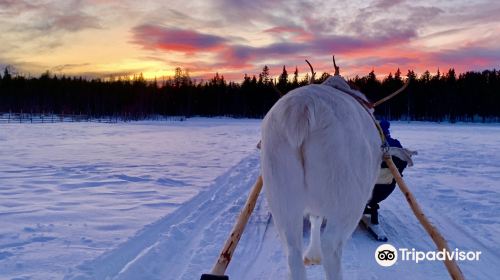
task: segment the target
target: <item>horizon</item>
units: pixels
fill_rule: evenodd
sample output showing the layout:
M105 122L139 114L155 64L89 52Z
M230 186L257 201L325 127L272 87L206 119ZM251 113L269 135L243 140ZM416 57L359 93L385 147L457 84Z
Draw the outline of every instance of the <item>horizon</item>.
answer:
M11 72L11 65L7 65L0 73L0 80L2 79L6 70L12 77L21 77L27 79L39 79L45 76L52 78L58 78L81 79L88 81L100 81L104 82L125 81L134 81L142 79L147 82L151 82L155 81L158 86L162 85L169 80L175 79L175 74L168 76L145 78L142 72L137 74L121 76L89 77L88 76L68 75L61 73L55 73L48 70L40 74L35 76L28 73L23 73ZM400 77L402 81L406 80L409 72L412 71L416 79L421 79L425 72L429 72L430 77L434 77L438 75L438 71L441 77L446 77L451 70L457 78L462 74L471 73L482 73L486 71L495 72L499 73L500 69L495 68L478 70L466 70L458 73L454 67L446 69L438 69L434 72L427 69L422 72L416 72L411 69L400 69L398 66L394 71L390 71L382 75L373 69L364 74L358 74L351 76L344 76L340 70L342 76L347 80L353 80L357 78L364 78L369 76L373 70L377 81L382 82L390 75L394 78L397 71L400 70ZM239 84L243 83L246 75L251 79L255 78L258 80L262 71L258 73L245 73L238 79L227 80L223 73L216 71L210 76L203 78L194 78L189 75L189 70L178 67L181 71L181 76L187 77L195 84L200 84L205 83L216 77L218 77L228 82ZM299 82L310 79L311 74L310 68L308 73L299 73L298 78ZM279 77L283 69L279 72L275 72L269 69L270 74L269 79L275 82ZM292 83L294 72L286 68L288 75L287 82ZM334 75L330 72L321 72L315 71L316 80L324 74Z
M378 77L384 77L398 68L412 70L419 74L427 70L432 71L454 68L457 73L498 69L500 65L500 47L495 43L500 34L499 21L500 3L495 1L436 3L425 1L415 4L405 0L340 1L336 4L327 4L317 1L246 1L214 0L201 3L186 3L182 1L169 1L168 5L159 1L145 0L138 3L133 1L91 0L49 1L51 0L0 1L0 30L3 42L0 46L0 67L12 66L20 74L38 76L47 71L59 76L94 78L132 77L141 73L149 80L172 76L176 67L188 70L192 79L210 79L217 72L230 81L240 81L244 75L258 75L266 64L271 70L271 77L277 77L285 65L290 76L297 67L302 76L311 71L303 59L309 59L317 73L333 73L331 54L335 57L345 77L364 76L373 69Z

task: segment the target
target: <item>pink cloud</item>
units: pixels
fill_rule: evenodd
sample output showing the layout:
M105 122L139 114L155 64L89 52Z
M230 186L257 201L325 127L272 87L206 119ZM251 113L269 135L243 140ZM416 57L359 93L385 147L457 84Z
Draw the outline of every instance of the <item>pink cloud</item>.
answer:
M453 67L460 72L468 70L481 70L487 68L498 68L500 65L500 53L497 49L493 49L481 47L470 47L469 46L462 48L442 50L438 52L429 53L428 57L430 62L443 68L448 68Z
M215 57L215 61L206 61L189 59L185 62L177 62L179 66L188 68L199 76L211 75L216 72L230 74L226 77L233 77L247 73L251 75L259 73L264 64L275 67L277 72L281 71L282 65L286 65L289 71L297 65L302 72L309 72L304 62L305 58L315 61L315 70L319 73L324 71L328 72L332 71L330 55L334 54L343 61L344 73L348 75L358 74L363 75L374 69L378 75L384 75L394 71L399 67L404 74L408 68L414 70L418 73L428 70L432 71L438 68L444 69L455 67L458 71L494 67L500 63L497 53L494 49L489 50L465 45L454 50L422 51L411 47L411 42L418 37L417 30L397 26L385 28L383 32L363 36L357 35L328 35L320 32L316 33L311 33L300 27L293 25L278 25L261 32L273 35L275 42L267 45L257 47L238 43L232 39L188 29L179 29L150 24L143 24L132 29L133 42L147 49L163 52L177 52L191 55L198 53L210 53ZM273 60L275 65L269 65L269 60Z
M312 56L321 56L335 54L347 56L370 52L375 52L381 49L407 44L416 34L412 31L395 31L389 36L366 37L360 38L348 36L337 36L313 35L306 41L281 41L260 47L255 47L243 45L228 45L223 55L224 59L232 61L244 61L248 63L256 63L271 58L276 59L289 60L297 57ZM266 32L276 33L289 32L296 30L280 27L266 30Z
M216 61L212 62L200 61L188 62L187 68L196 72L200 72L209 70L233 72L242 71L255 71L262 67L265 61L271 59L284 61L287 65L302 65L304 58L314 58L320 56L328 56L334 53L346 58L360 55L367 52L374 51L405 43L415 36L415 32L394 30L390 36L365 37L361 38L346 36L329 36L313 34L295 26L278 26L264 30L263 32L276 35L277 42L259 47L233 43L228 39L187 29L180 29L148 24L144 24L132 28L133 42L147 49L165 52L178 52L192 55L201 52L209 52L215 55ZM291 35L292 39L288 41L287 37Z
M218 36L200 33L192 30L172 28L155 25L146 24L137 26L132 29L133 37L133 43L143 46L146 49L154 49L166 51L173 51L187 53L191 53L199 51L213 51L219 49L225 45L226 41L224 38Z
M293 41L300 42L305 42L310 40L314 37L312 33L305 31L303 28L297 27L281 26L278 26L264 30L265 33L267 33L279 35L291 35Z

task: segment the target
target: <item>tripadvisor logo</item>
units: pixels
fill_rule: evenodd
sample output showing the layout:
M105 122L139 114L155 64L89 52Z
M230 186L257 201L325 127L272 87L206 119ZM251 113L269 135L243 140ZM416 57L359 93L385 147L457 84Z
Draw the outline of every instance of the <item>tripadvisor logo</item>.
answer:
M411 261L417 263L417 264L422 261L442 261L446 260L467 261L479 261L482 251L464 251L457 249L450 251L444 249L439 251L430 251L426 252L422 251L418 251L413 248L412 249L402 248L397 249L390 244L382 244L375 250L375 259L378 264L385 267L389 267L393 265L397 262L399 252L399 261Z
M387 267L391 266L395 264L398 258L398 253L396 248L390 244L382 244L376 249L375 254L375 259L378 264L382 266Z

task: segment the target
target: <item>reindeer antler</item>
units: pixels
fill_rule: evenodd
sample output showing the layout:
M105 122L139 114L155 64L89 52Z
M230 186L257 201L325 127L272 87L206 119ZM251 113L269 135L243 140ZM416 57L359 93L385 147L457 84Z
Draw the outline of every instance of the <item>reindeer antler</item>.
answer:
M381 99L374 103L373 102L373 107L375 107L379 105L392 98L401 92L408 87L409 83L410 83L410 79L407 79L407 80L403 86L399 89L393 93L388 96L385 97Z
M335 76L339 76L340 74L340 67L337 66L336 63L334 55L332 56L333 58L333 62L335 70L334 74Z
M306 62L309 66L311 70L312 75L311 73L310 85L311 84L313 84L315 80L316 71L315 73L313 69L313 68L310 62L307 59L305 60Z

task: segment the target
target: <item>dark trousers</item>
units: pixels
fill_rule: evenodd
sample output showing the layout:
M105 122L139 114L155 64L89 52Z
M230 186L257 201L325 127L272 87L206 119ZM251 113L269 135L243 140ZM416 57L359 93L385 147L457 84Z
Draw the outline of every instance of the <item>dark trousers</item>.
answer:
M364 212L366 214L370 214L371 218L371 224L379 224L378 215L379 203L384 200L394 191L396 184L394 178L390 184L377 184L375 185L372 193L372 197L369 202L368 202ZM392 159L400 173L401 174L408 164L404 161L394 156L393 155ZM384 161L381 165L381 168L389 168Z
M369 214L371 219L372 224L379 224L378 215L379 203L384 200L394 191L396 182L394 181L390 184L377 184L375 185L372 193L372 197L368 203L365 209L364 214Z

